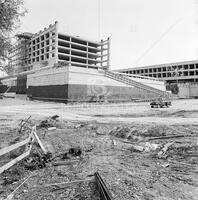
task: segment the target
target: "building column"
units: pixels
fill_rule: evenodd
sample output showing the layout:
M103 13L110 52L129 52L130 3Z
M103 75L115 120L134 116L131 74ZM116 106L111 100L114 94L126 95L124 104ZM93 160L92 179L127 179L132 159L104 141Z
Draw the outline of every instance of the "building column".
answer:
M55 63L58 63L58 23L56 20L55 25Z

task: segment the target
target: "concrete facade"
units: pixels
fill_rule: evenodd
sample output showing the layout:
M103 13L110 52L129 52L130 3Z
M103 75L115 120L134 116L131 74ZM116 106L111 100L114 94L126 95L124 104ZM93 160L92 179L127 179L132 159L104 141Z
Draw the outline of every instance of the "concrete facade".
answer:
M115 102L118 101L130 101L134 99L145 99L152 98L156 95L151 92L144 91L135 87L129 86L125 84L115 80L105 77L103 73L96 69L92 69L72 66L65 66L63 67L55 68L50 68L42 69L31 74L27 75L27 93L35 99L51 100L55 100L69 102L91 102L96 100L96 98L103 97L107 100ZM143 82L146 84L150 84L152 82L145 80L136 78L136 80ZM164 86L162 81L160 87Z

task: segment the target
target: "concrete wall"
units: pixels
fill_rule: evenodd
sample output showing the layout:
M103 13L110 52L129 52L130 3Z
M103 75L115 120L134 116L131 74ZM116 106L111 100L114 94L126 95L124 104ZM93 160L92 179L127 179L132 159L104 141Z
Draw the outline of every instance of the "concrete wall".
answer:
M81 67L67 66L63 66L58 68L52 67L44 67L27 75L27 93L28 95L38 99L42 99L68 101L94 101L98 98L103 98L109 101L130 101L133 99L143 99L154 98L156 95L150 92L131 86L125 84L107 77L102 73L96 69L85 68ZM9 80L5 79L4 82L8 81L9 84Z
M191 97L198 97L198 84L196 83L192 83L190 86L189 90L190 96Z
M2 79L0 82L0 93L2 93L6 92L7 89L10 88L9 91L10 92L16 92L17 78L18 77L14 77L12 78Z
M187 83L185 84L181 84L177 85L179 86L179 92L178 96L181 98L191 98L198 97L198 84L196 83Z
M69 78L68 97L69 101L93 101L91 100L95 98L93 97L105 96L106 99L116 99L123 100L123 101L127 99L128 100L132 98L132 92L134 88L135 87L127 86L124 84L108 78L103 75L103 74L98 72L98 70L94 69L83 68L77 67L70 67L69 70Z
M133 99L151 98L155 97L155 94L130 86L115 80L113 80L109 78L104 76L104 74L95 69L91 69L76 67L70 67L69 70L69 76L68 99L71 101L77 100L78 101L84 100L82 101L90 101L93 96L98 96L102 95L106 97L108 99L106 100L119 101L130 101ZM159 86L158 84L156 87L162 87L166 88L165 87L163 83L158 81ZM152 84L153 84L151 80L150 80L146 82ZM145 83L145 80L140 80L144 83Z
M190 88L189 90L190 86L189 84L178 84L179 89L179 93L178 94L179 98L189 98L190 96Z
M59 85L68 84L68 68L66 67L62 67L64 68L44 68L40 70L35 72L32 74L27 75L27 87L32 86L37 86L42 85L40 86L47 85Z
M67 90L68 84L68 69L69 68L66 67L62 68L44 68L41 70L37 71L33 74L28 75L27 78L27 92L28 96L31 96L36 98L60 100L65 100L67 99L68 89Z

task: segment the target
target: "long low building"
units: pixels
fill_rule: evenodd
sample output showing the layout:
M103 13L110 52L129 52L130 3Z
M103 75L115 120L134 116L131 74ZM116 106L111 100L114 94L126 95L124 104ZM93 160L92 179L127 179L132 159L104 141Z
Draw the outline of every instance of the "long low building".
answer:
M184 98L188 98L193 97L197 98L198 96L198 60L193 60L191 61L179 62L164 64L146 66L140 67L128 68L117 70L115 71L129 75L138 75L155 78L165 81L166 85L169 86L175 84L178 86L178 93L179 97Z
M128 68L117 70L116 71L128 74L131 74L145 76L156 78L166 81L168 83L175 83L175 82L179 83L194 82L198 82L198 60L192 60L194 61L189 61L172 63L155 65L146 66L140 67Z

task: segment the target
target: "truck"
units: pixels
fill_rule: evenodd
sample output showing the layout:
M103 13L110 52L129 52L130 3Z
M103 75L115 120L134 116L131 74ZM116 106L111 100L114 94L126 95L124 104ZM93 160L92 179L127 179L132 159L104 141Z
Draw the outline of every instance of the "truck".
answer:
M171 101L167 99L159 98L160 99L152 100L150 103L151 108L162 108L167 107L167 108L172 105Z

